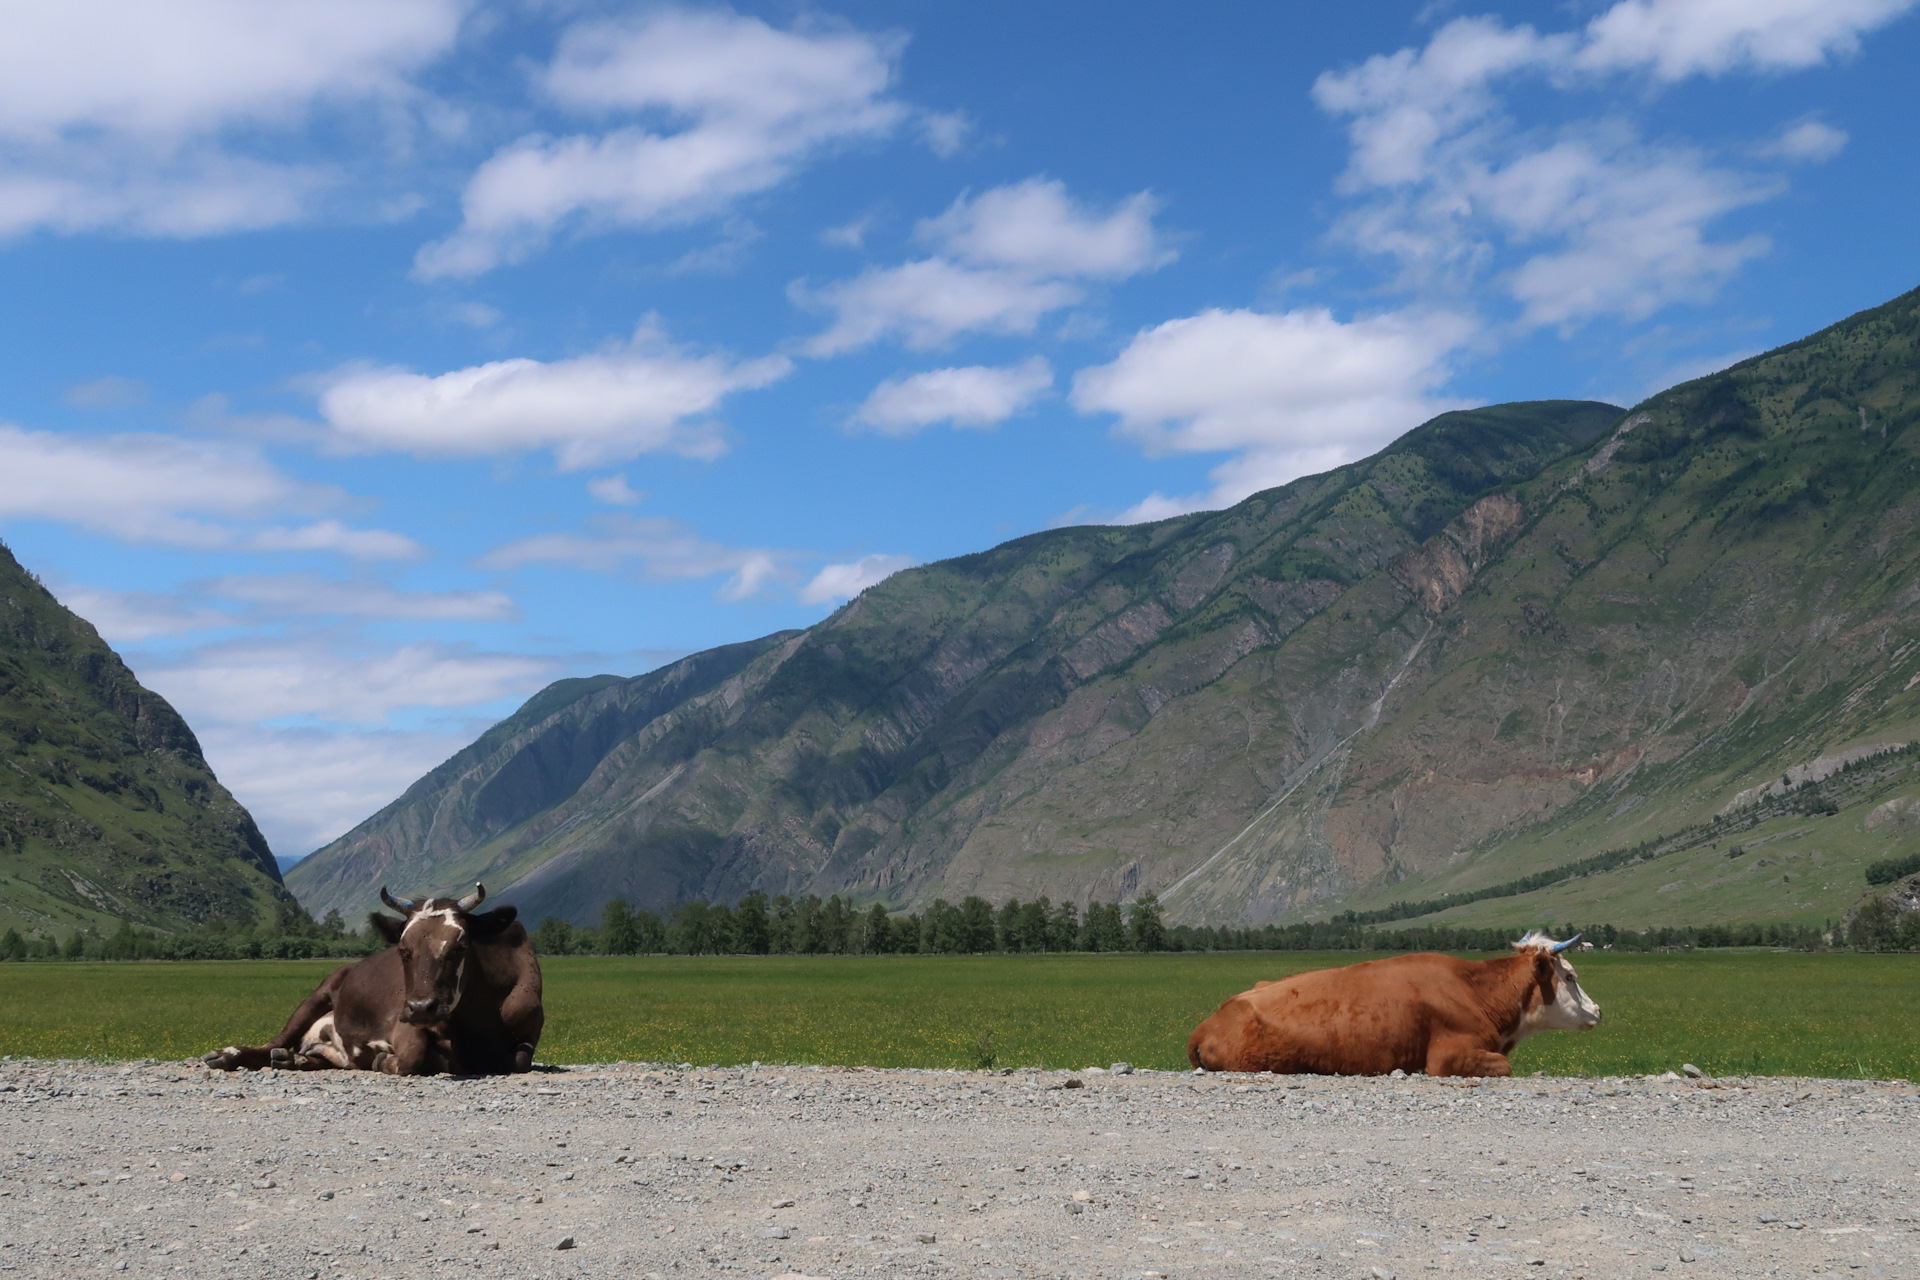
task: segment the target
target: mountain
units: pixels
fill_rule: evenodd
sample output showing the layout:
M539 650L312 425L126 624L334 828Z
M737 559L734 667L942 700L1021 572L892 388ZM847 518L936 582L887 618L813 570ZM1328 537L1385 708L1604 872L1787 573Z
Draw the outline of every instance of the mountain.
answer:
M7 767L0 771L0 924L29 934L116 927L120 919L170 930L216 919L250 924L289 900L270 850L250 816L214 777L191 730L164 699L144 688L91 626L61 605L0 545L0 749Z
M893 576L810 629L705 653L637 679L561 682L288 877L309 909L362 909L384 879L411 893L483 880L528 913L590 921L611 895L658 910L688 898L832 891L902 907L973 893L1093 901L1158 891L1176 921L1246 924L1355 911L1438 924L1575 918L1635 925L1835 919L1861 896L1865 863L1920 846L1920 820L1869 820L1920 796L1920 488L1920 291L1626 410L1589 402L1534 402L1442 415L1367 460L1257 495L1234 507L1141 526L1059 529Z

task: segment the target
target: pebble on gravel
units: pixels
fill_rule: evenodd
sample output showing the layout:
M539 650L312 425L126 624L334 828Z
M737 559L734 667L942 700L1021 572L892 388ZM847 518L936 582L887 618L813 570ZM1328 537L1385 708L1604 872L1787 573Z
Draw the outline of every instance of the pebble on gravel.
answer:
M566 1235L559 1238L553 1247L557 1250L570 1250L576 1248L576 1240L574 1236L570 1235Z
M1704 1071L1696 1065L1691 1063L1683 1063L1681 1069L1682 1073L1687 1077L1691 1079L1702 1079L1705 1075Z

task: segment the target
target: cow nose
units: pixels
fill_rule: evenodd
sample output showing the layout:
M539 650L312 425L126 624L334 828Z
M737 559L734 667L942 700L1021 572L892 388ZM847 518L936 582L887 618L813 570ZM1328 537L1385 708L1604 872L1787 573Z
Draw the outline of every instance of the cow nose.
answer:
M429 999L409 1000L407 1006L409 1014L418 1016L427 1014L432 1007L433 1001Z

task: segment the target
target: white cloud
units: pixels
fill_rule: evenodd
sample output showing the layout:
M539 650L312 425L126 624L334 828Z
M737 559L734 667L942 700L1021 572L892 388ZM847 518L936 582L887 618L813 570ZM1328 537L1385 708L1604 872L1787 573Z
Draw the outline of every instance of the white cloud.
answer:
M394 730L340 731L266 728L240 725L212 725L198 732L205 756L221 780L249 810L277 855L305 854L325 845L392 801L416 780L470 743L471 734Z
M625 506L637 505L644 497L644 493L631 489L624 475L618 475L596 478L588 482L587 487L589 493L595 500L608 505Z
M865 425L890 435L906 435L943 420L957 427L990 428L1033 405L1053 384L1053 372L1044 358L1036 356L1015 365L1003 367L974 366L938 369L880 383L850 420L850 425Z
M1848 133L1816 120L1806 120L1787 128L1776 140L1760 149L1760 154L1774 156L1792 161L1822 163L1835 157L1844 149L1850 139Z
M798 591L798 598L804 604L823 604L852 598L896 573L917 563L912 557L901 555L871 554L853 562L826 565Z
M1105 216L1088 210L1072 199L1060 181L1035 178L973 196L963 196L941 216L920 222L915 233L920 239L939 245L947 254L974 265L1007 268L1039 276L1121 279L1165 265L1176 257L1151 223L1159 204L1148 191L1124 199Z
M319 396L319 408L340 447L405 451L420 456L469 456L552 449L561 469L575 470L658 450L709 458L725 449L707 418L731 392L765 386L786 375L792 365L783 355L739 362L717 355L695 355L672 346L644 325L632 341L595 354L548 362L522 358L492 362L433 376L396 369L347 368L333 375Z
M668 227L724 213L739 198L773 188L827 148L890 133L906 116L906 108L887 96L900 46L893 40L825 25L782 31L750 16L669 8L622 21L583 21L567 30L542 80L549 96L564 108L598 117L665 116L685 126L664 134L642 124L625 124L601 134L524 138L497 153L473 175L463 197L463 222L450 238L420 250L415 268L423 278L472 275L524 259L542 247L557 227L576 221L587 229Z
M67 582L49 587L62 604L92 625L102 638L114 645L137 643L155 637L239 626L246 621L232 613L216 609L184 594L157 592L120 592Z
M692 580L728 574L718 594L722 600L737 601L750 597L779 576L793 553L761 548L730 548L700 537L681 522L669 518L604 515L591 520L592 534L556 533L534 535L505 544L480 558L480 567L497 570L513 570L529 564L564 564L590 571L609 572L637 562L643 577L663 581Z
M405 591L378 579L328 579L309 572L271 575L239 575L220 578L205 584L207 594L256 607L256 617L331 616L387 620L469 621L509 622L519 620L520 610L510 597L499 591Z
M944 214L918 224L915 237L938 248L936 256L887 268L875 268L812 293L798 284L790 291L797 302L824 306L838 313L834 326L805 345L810 355L834 355L892 335L919 349L942 346L963 333L1028 334L1047 313L1081 302L1086 290L1076 281L1119 279L1155 269L1175 257L1151 223L1158 203L1145 191L1126 199L1104 214L1074 202L1061 182L1037 178L958 199Z
M940 347L964 332L1029 334L1045 314L1081 301L1085 290L1060 280L1037 280L1018 272L967 267L938 257L891 268L873 269L812 295L797 287L792 291L797 301L823 304L839 313L834 326L805 344L809 355L828 356L859 348L890 335L899 337L912 349Z
M141 681L167 698L193 724L245 725L291 717L344 725L381 726L401 711L466 707L529 694L556 675L554 661L528 655L478 652L447 644L417 643L382 650L314 636L289 639L251 638L204 646L181 658L151 659L137 663Z
M964 112L925 112L918 118L917 125L923 143L940 158L950 158L961 151L976 128L975 122Z
M82 408L120 408L139 403L146 399L150 388L141 380L110 375L71 387L62 395L66 403Z
M1573 57L1573 66L1588 70L1647 69L1662 80L1677 81L1696 75L1718 76L1734 70L1781 71L1808 68L1858 51L1860 37L1912 8L1914 0L1623 0L1589 22L1582 45Z
M1456 288L1489 271L1497 272L1528 324L1570 327L1602 314L1638 319L1674 302L1704 300L1745 262L1770 248L1763 235L1713 241L1707 228L1730 212L1769 198L1782 188L1778 180L1722 168L1688 147L1645 144L1619 123L1575 122L1558 130L1519 134L1505 118L1501 82L1527 73L1567 91L1606 87L1608 77L1631 73L1665 82L1738 70L1779 71L1818 64L1856 49L1859 37L1911 7L1912 0L1757 0L1741 4L1676 0L1622 0L1579 31L1545 35L1485 17L1449 21L1421 49L1404 49L1319 78L1313 94L1321 108L1346 121L1353 152L1339 189L1365 199L1340 222L1338 236L1359 248L1398 260L1407 286ZM1839 131L1811 122L1784 136L1770 153L1792 159L1826 159L1846 140Z
M67 0L9 8L0 67L0 236L42 227L69 232L105 228L157 235L189 236L277 224L298 218L335 176L318 167L265 161L245 155L235 135L294 130L321 111L360 110L388 113L422 98L408 77L451 47L466 6L461 0L329 0L263 5L242 0L181 0L159 6L139 0Z
M228 442L207 442L154 434L92 436L34 432L0 424L0 519L41 519L67 523L129 541L205 549L335 551L361 559L415 557L424 551L414 540L387 531L355 529L331 520L296 526L246 526L284 511L306 511L339 503L343 495L330 488L297 482L281 473L251 449Z
M1273 313L1213 310L1140 331L1112 363L1080 371L1073 382L1072 403L1082 413L1114 413L1119 432L1139 442L1148 453L1230 452L1238 455L1214 470L1212 492L1171 498L1156 493L1128 513L1126 520L1149 519L1228 505L1254 492L1368 454L1430 417L1461 404L1433 394L1450 376L1445 358L1473 336L1476 327L1465 317L1441 312L1402 312L1342 322L1323 309Z

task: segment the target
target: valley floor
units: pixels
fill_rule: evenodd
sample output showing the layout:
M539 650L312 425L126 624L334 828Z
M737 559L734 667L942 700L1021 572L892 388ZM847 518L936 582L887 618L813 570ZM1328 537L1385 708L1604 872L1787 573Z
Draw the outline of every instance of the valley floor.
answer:
M569 1067L509 1079L400 1079L353 1073L225 1075L174 1062L113 1065L18 1059L0 1062L0 1269L34 1276L430 1277L1157 1277L1515 1275L1546 1278L1920 1273L1919 1091L1911 1084L1802 1079L1532 1078L1488 1082L1016 1070L1010 1073L777 1067L694 1069L627 1064Z

